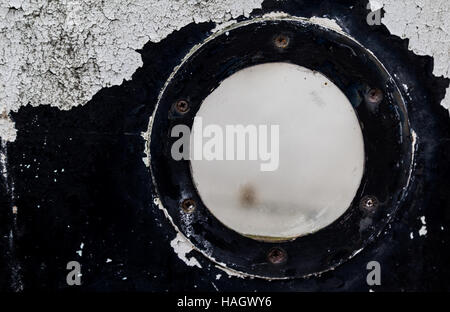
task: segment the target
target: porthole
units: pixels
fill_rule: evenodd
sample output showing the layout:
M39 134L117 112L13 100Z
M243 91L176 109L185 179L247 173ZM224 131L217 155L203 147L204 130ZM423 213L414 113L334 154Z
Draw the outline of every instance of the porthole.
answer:
M172 75L161 92L151 121L150 146L151 171L156 193L174 226L201 252L212 261L249 276L274 279L302 277L330 270L354 256L381 232L401 204L408 187L412 169L412 154L413 137L403 99L394 81L381 63L359 43L344 34L301 19L261 19L236 24L231 28L214 35L191 51ZM296 142L293 149L280 150L280 172L259 176L257 170L251 169L258 162L221 165L216 162L200 162L172 158L171 149L178 138L171 135L176 125L184 125L193 130L197 122L196 116L209 123L256 124L263 122L288 127L287 138ZM248 97L241 102L220 92ZM195 209L179 209L187 199ZM307 212L313 222L300 222ZM303 98L293 104L291 96ZM273 110L273 105L280 105L281 110ZM255 206L254 215L247 211ZM286 83L278 83L280 79L286 79ZM310 121L307 114L315 116Z

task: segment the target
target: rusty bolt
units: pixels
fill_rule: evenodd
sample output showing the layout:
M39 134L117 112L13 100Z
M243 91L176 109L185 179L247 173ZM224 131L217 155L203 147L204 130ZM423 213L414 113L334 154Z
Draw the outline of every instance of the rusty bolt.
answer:
M196 204L194 200L192 199L184 199L181 204L181 208L187 213L191 213L195 210L196 206Z
M383 99L384 97L383 93L380 89L374 88L368 90L365 96L365 99L368 104L376 105L380 103Z
M287 254L285 250L279 247L275 247L271 249L270 249L267 256L267 259L270 263L275 264L275 265L284 263L287 259Z
M378 200L376 197L372 196L365 196L361 199L360 204L360 208L365 211L374 211L378 206Z
M277 48L284 49L289 45L289 37L288 37L284 35L279 35L274 39L274 43Z
M175 107L176 111L179 113L183 114L189 111L190 107L189 103L185 100L180 100L176 102Z

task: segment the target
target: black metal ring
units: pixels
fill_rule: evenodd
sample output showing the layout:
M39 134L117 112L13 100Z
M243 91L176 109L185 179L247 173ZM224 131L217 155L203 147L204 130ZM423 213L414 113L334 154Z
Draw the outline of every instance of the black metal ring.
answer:
M303 277L332 269L355 255L380 233L405 199L412 171L414 138L409 125L407 110L401 95L394 81L379 61L367 50L351 38L341 33L301 19L286 19L274 20L256 19L251 22L244 22L207 40L187 57L166 84L152 118L150 145L151 170L156 190L162 204L171 217L173 223L192 243L195 247L210 259L229 268L251 276L267 278L286 278ZM350 100L359 119L365 143L365 170L361 184L350 208L336 221L320 231L291 241L274 243L258 241L241 235L226 227L211 214L200 198L191 177L189 161L177 161L171 158L170 149L176 138L170 138L170 129L177 124L185 124L191 127L195 115L204 100L223 80L237 71L246 67L267 62L290 62L322 73L340 88ZM285 250L287 257L283 263L275 265L267 260L267 253L275 247ZM377 199L376 211L368 213L361 209L360 202L367 194ZM195 211L189 214L179 208L179 203L188 198L196 202ZM367 92L374 89L381 90L383 94L381 102L367 100ZM188 101L190 110L181 113L174 109L174 103L180 100ZM274 38L285 38L278 43L274 45Z

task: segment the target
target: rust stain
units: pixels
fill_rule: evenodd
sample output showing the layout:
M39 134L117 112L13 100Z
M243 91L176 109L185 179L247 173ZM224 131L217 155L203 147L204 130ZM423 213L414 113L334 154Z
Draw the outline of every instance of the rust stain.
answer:
M240 188L240 202L242 206L246 207L250 207L255 205L257 201L257 197L255 188L250 184L246 184Z

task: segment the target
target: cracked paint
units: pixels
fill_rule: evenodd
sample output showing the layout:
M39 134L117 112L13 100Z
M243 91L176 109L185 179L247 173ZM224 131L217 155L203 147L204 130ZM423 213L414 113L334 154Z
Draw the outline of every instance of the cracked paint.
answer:
M105 1L77 0L50 1L45 0L0 0L0 87L5 92L0 92L0 135L4 141L15 141L16 130L9 114L23 106L51 105L63 110L85 104L102 88L117 85L131 78L136 69L142 66L142 59L137 50L149 41L158 42L173 32L193 22L197 23L211 21L221 24L229 22L241 15L247 16L255 9L261 7L262 0L209 0L165 0L148 2L144 0L129 2L118 0ZM449 77L450 67L449 60L450 6L447 0L428 1L422 0L370 0L372 10L383 6L386 13L382 21L394 35L410 39L410 49L420 55L432 55L435 59L434 75ZM450 109L450 91L441 105Z
M212 21L218 23L224 22L242 15L247 16L252 10L261 6L262 0L166 0L156 1L138 0L133 2L117 0L100 1L90 0L66 0L58 1L36 0L0 0L0 90L0 114L7 117L0 118L0 136L7 141L14 141L16 136L14 125L8 116L11 111L16 111L23 105L51 105L63 110L85 104L102 88L121 84L125 80L130 80L133 74L143 64L140 54L136 51L149 41L158 42L173 32L193 22L198 23Z
M403 39L409 38L409 49L418 55L428 55L434 57L434 65L433 74L437 77L443 76L450 79L450 2L447 0L436 0L432 1L424 0L370 0L372 12L383 7L385 14L381 21L388 29L392 34L398 36ZM441 104L450 111L450 86L445 97Z

